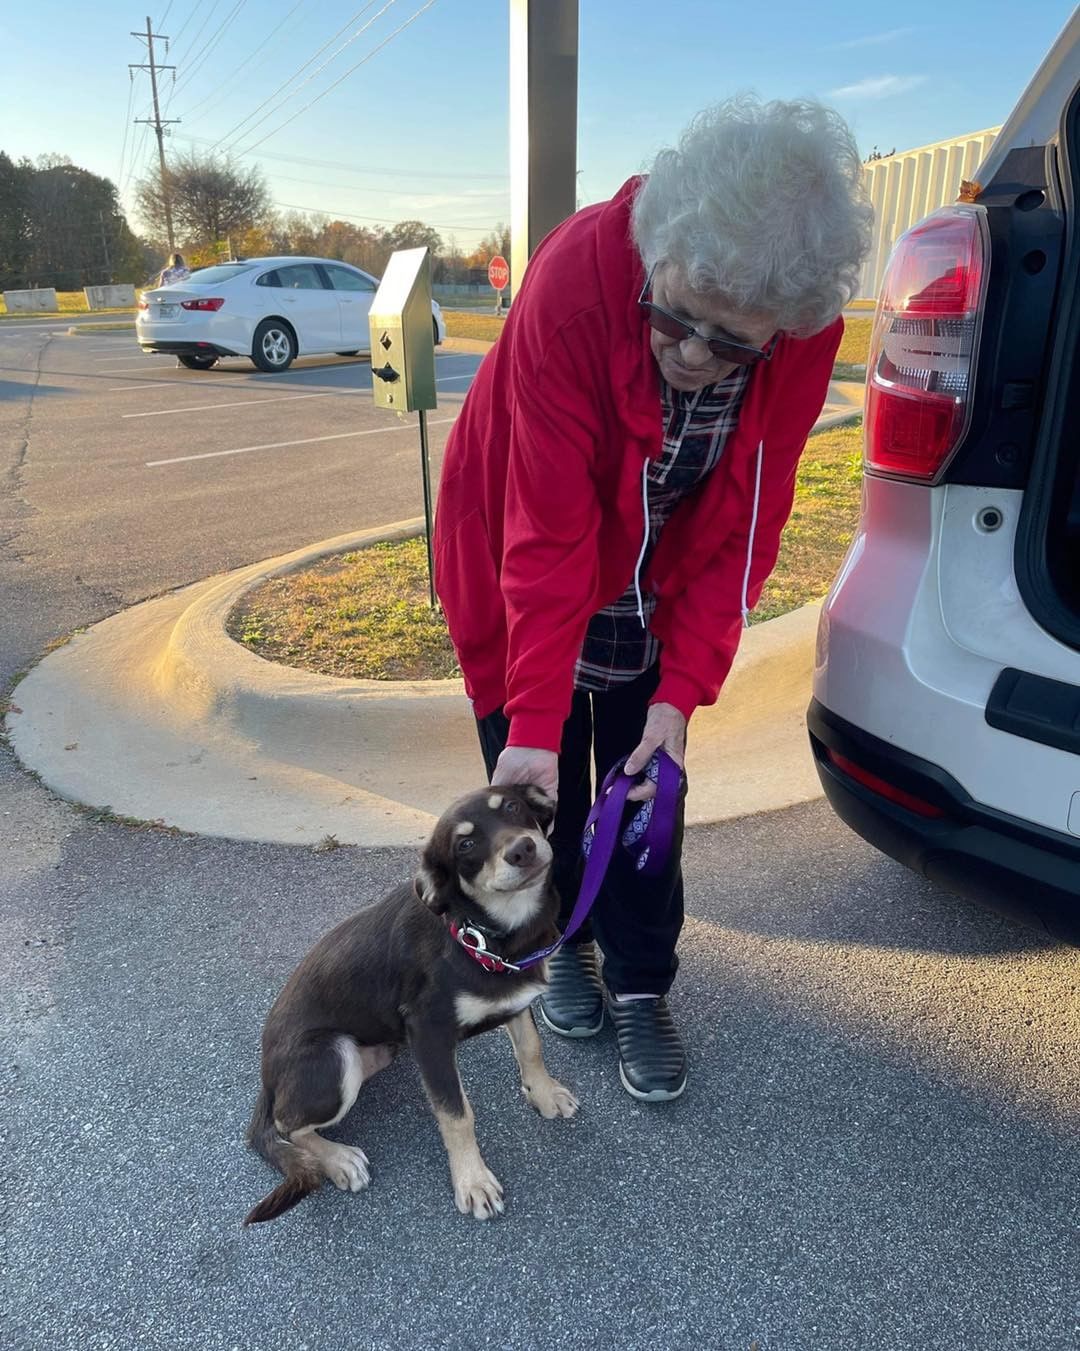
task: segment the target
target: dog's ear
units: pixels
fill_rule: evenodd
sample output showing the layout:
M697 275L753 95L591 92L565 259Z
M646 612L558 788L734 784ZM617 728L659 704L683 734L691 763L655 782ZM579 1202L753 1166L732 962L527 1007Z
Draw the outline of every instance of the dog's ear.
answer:
M537 786L532 784L524 786L523 793L525 800L529 806L546 836L550 836L554 824L556 809L556 801Z
M444 867L434 863L426 854L414 880L414 891L419 900L435 914L444 914L448 908L448 889L449 877Z

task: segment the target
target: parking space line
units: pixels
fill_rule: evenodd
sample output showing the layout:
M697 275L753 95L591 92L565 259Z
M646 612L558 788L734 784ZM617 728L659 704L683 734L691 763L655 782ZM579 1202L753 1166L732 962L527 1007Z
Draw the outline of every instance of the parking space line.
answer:
M459 375L443 377L436 379L436 384L448 383L455 381L467 380L475 378L475 372L468 372Z
M117 369L105 370L93 372L75 373L82 378L96 378L99 376L106 376L134 372L149 373L154 368L148 367L145 363L137 367L125 367ZM160 370L165 368L159 364L158 369Z
M282 448L359 436L382 434L414 429L415 423L403 423L398 425L351 431L276 443L267 443L219 451L183 456L146 463L146 467L156 467L189 461L193 461L234 455L269 449ZM429 427L454 422L457 418L444 418L427 422Z
M105 392L124 392L165 387L181 383L172 379L172 381L154 382L144 382L136 384L131 384L120 387L111 387Z
M106 392L116 392L120 390L133 390L142 388L173 387L180 389L199 389L204 393L209 392L226 391L234 389L258 389L254 381L241 379L217 381L207 389L197 378L190 381L174 378L169 380L163 381L129 383L120 387L110 387Z
M344 389L312 394L288 395L280 397L251 399L208 405L198 405L172 409L144 411L120 415L125 419L170 415L183 415L201 411L215 411L219 409L251 405L262 405L279 402L316 399L361 393L366 391Z
M132 353L118 353L109 357L93 359L93 365L100 367L107 367L129 359ZM162 368L173 363L165 361L144 358L144 369L148 370L155 367Z
M179 389L196 389L201 392L206 393L242 388L257 390L260 382L250 377L244 378L239 372L235 378L219 378L209 383L202 377L194 373L189 377L178 375L165 381L143 382L129 382L122 387L112 387L109 392L117 388L129 389L173 386ZM293 388L291 384L283 387ZM157 374L162 372L146 372Z

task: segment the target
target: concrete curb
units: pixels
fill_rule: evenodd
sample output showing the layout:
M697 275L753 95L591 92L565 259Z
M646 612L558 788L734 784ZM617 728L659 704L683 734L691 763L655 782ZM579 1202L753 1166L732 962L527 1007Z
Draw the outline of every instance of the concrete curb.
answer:
M89 323L69 326L66 331L66 336L78 336L84 333L90 334L113 331L124 331L135 328L135 320L126 321Z
M338 537L151 600L103 621L44 659L15 690L7 725L16 754L51 789L67 799L206 835L310 845L331 834L344 844L398 846L420 844L447 803L482 777L471 712L459 681L371 682L326 677L265 662L227 637L224 622L240 596L267 578L305 567L327 555L421 533L422 519ZM721 820L805 801L821 794L806 742L803 713L808 698L817 609L814 604L748 632L719 706L694 715L688 764L690 823Z

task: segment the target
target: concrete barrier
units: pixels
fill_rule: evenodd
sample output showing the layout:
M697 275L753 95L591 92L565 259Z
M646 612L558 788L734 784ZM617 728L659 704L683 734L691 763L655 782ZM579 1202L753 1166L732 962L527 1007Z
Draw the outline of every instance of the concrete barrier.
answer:
M6 309L10 313L57 312L59 307L55 288L40 288L27 290L4 291L3 296Z
M112 285L88 286L84 288L88 309L92 311L113 308L135 306L135 290L132 284L117 284Z

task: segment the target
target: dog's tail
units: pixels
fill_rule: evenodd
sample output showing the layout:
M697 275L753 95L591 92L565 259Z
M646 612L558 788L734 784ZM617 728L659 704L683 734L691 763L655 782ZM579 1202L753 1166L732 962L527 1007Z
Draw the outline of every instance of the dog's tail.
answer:
M270 1099L265 1089L260 1089L247 1135L248 1144L269 1163L285 1175L285 1180L254 1207L244 1220L244 1226L271 1220L290 1209L319 1187L324 1179L323 1170L314 1155L281 1137L274 1125Z

